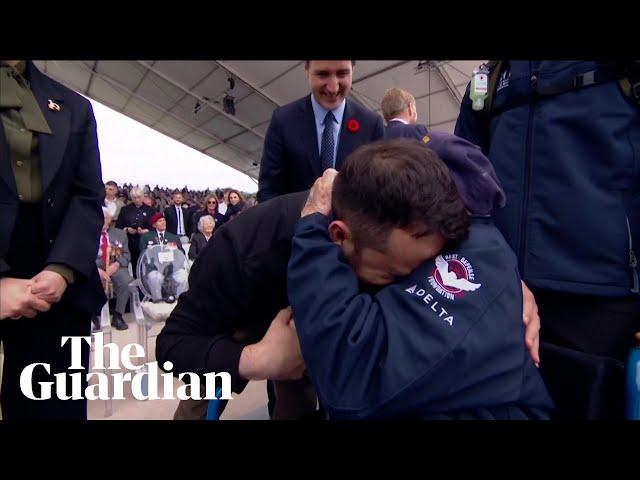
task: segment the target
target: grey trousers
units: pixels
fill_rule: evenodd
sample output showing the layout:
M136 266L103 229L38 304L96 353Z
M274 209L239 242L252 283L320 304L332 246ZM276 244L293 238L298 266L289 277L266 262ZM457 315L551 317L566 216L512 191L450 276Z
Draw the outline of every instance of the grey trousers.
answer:
M152 271L147 274L147 283L153 300L157 301L162 299L162 287L165 277L163 274L158 271ZM185 269L180 269L174 272L172 276L177 285L177 290L175 294L177 298L179 296L188 289L188 275Z
M129 295L128 285L133 279L129 273L127 268L121 267L111 278L113 284L114 296L116 299L115 311L123 315L125 311Z

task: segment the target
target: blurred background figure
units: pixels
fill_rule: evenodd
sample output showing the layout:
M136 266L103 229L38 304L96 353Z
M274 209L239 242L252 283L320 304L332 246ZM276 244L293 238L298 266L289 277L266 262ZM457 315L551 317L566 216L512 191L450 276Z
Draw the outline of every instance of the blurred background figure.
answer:
M418 115L414 96L405 90L398 88L391 88L386 91L381 103L384 118L387 123L385 130L385 138L389 139L402 137L413 138L427 143L428 139L427 135L428 131L425 125L417 123Z
M128 270L130 259L127 236L123 230L111 226L112 220L108 209L103 207L104 219L104 224L102 229L96 262L99 274L106 291L111 293L116 300L115 311L112 316L111 325L118 330L126 330L128 326L123 318L129 296L128 285L133 280ZM95 316L94 321L94 330L100 330L99 317ZM96 317L99 322L96 324Z
M138 187L132 187L129 194L132 203L122 208L117 222L116 227L124 230L127 234L129 248L131 256L131 261L133 265L133 276L137 277L137 271L136 267L140 253L140 236L149 232L151 225L149 222L151 218L155 213L153 208L143 203L144 193L142 189Z
M195 260L199 254L203 251L209 241L212 237L215 229L215 223L213 217L210 215L205 215L199 218L197 225L198 232L194 234L190 247L188 257Z
M229 203L226 214L227 221L233 219L243 211L245 207L245 202L241 194L236 190L230 190L228 195L228 199Z
M117 222L120 211L124 206L124 202L119 197L119 191L117 183L114 181L109 181L105 183L105 195L104 204L108 209L113 222Z
M201 210L195 212L190 223L191 223L193 231L190 233L195 234L199 231L198 223L202 217L207 215L212 217L215 223L215 227L219 227L227 221L227 219L225 215L219 212L219 200L215 194L211 194L206 197L205 203L205 207Z
M178 191L175 191L172 196L173 205L166 208L164 212L168 231L176 235L185 243L188 241L187 235L190 229L190 217L188 211L187 205L184 204L184 197L182 192Z

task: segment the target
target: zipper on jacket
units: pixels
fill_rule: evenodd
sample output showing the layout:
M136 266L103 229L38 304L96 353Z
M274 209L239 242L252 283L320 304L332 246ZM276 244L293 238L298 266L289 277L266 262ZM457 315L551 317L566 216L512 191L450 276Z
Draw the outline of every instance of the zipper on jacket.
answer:
M626 217L628 235L629 249L629 265L631 269L633 277L633 286L631 290L634 294L639 292L639 282L637 268L637 259L634 252L633 248L632 237L629 219Z
M530 80L532 95L532 100L529 106L529 112L527 128L525 164L523 173L524 177L524 182L522 208L518 258L519 260L519 273L523 279L525 276L525 266L526 246L528 211L529 196L531 176L531 157L532 141L533 117L535 108L538 69L534 69L532 73Z

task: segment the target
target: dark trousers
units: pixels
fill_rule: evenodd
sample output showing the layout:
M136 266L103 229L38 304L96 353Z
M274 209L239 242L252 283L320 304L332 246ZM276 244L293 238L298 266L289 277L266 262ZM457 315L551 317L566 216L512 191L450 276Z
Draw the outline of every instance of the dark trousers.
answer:
M630 350L637 344L633 334L640 331L640 297L604 297L554 292L545 290L533 289L541 319L540 339L541 373L558 410L557 418L572 419L620 419L624 418L625 392L625 366Z
M133 278L137 278L137 265L140 255L140 246L139 248L140 235L133 235L127 234L129 250L131 258L130 263L131 261L132 270L133 274Z
M20 387L20 375L25 367L34 363L44 363L50 365L50 374L41 366L35 367L32 378L33 392L37 398L42 392L40 382L55 382L54 374L81 372L81 396L86 388L86 376L89 363L89 346L83 341L82 360L83 370L68 370L71 363L71 341L61 348L61 336L90 336L90 314L73 307L64 296L61 302L53 306L49 312L41 313L32 319L6 320L0 321L0 340L3 344L4 352L3 377L0 397L3 419L9 420L70 419L87 419L87 400L61 400L57 398L55 384L52 385L51 400L31 400L24 395ZM42 210L40 204L21 204L19 214L12 235L12 240L5 258L11 269L4 276L29 280L46 266L44 235L42 231ZM71 394L71 378L67 375L67 393Z
M86 378L90 349L86 341L82 343L82 364L85 370L69 370L71 363L71 343L68 339L65 346L61 348L61 336L90 336L90 314L78 311L66 305L55 305L50 311L37 315L34 319L4 320L0 323L0 340L3 344L4 352L3 376L0 397L3 419L10 420L45 420L70 419L87 420L87 400L60 400L57 395L55 383L51 387L51 400L31 400L24 395L20 386L20 376L24 368L33 363L44 363L50 365L50 374L41 365L34 368L31 383L34 395L39 398L43 392L41 382L55 382L55 373L67 373L65 382L67 395L71 396L71 378L69 374L80 372L81 382L80 392L83 398L87 384Z
M595 355L613 358L626 363L629 352L637 343L633 335L640 330L640 296L618 297L605 297L554 292L546 290L533 289L541 319L540 340L556 345Z

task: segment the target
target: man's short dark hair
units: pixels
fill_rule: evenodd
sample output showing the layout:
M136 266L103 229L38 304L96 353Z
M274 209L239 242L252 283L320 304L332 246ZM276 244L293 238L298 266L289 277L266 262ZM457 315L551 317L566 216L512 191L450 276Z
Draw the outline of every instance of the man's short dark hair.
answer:
M305 69L308 69L310 64L311 60L305 60ZM353 69L354 65L355 67L356 61L354 60L350 60Z
M402 138L379 141L361 146L347 157L334 182L332 200L335 219L345 220L353 234L354 244L358 250L367 247L384 251L389 236L393 228L403 228L421 222L427 227L427 233L440 233L446 240L459 241L467 237L470 219L447 167L433 150L424 147L422 143L413 139Z
M118 188L118 184L114 181L108 181L104 184L107 186L110 186Z

